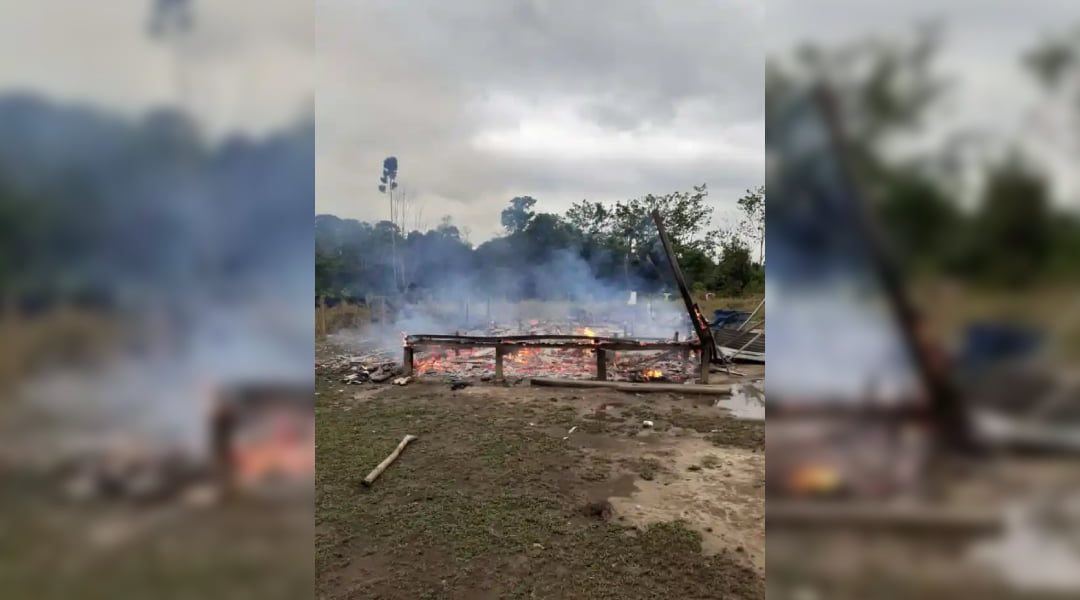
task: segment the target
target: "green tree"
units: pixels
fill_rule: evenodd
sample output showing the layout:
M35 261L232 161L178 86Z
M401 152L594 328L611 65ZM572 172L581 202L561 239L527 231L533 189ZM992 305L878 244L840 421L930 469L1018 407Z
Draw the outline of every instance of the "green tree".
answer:
M536 205L536 200L530 196L520 196L511 199L510 206L504 209L501 214L501 223L508 233L513 233L524 231L536 214L531 208Z
M884 188L881 206L881 221L888 232L891 243L895 245L898 254L910 264L925 267L932 266L956 256L965 226L963 218L952 200L941 191L940 187L916 171L898 169Z
M991 170L973 230L975 235L973 253L974 267L984 280L994 284L1019 285L1030 283L1044 273L1050 249L1051 220L1046 183L1041 176L1032 171L1016 154Z
M765 223L765 189L763 185L754 190L747 190L745 195L738 199L737 203L744 216L739 224L739 230L741 235L758 248L758 264L764 264Z
M394 192L398 186L397 178L398 170L398 159L392 155L384 159L383 163L382 174L379 179L379 183L378 188L380 192L386 194L388 198L390 206L390 223L394 224L396 221ZM398 286L398 266L396 246L396 236L391 236L391 260L394 276L395 286Z
M755 270L750 257L751 251L742 240L734 236L730 236L721 243L721 256L715 272L716 274L713 286L718 292L728 295L740 295L746 292L755 277Z
M583 233L590 236L598 236L606 233L610 230L612 213L601 202L591 202L584 200L572 205L566 214L566 221Z

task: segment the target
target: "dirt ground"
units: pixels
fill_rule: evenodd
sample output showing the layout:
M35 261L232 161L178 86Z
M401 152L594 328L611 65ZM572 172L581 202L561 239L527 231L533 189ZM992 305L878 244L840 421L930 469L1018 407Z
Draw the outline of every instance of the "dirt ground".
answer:
M764 424L736 419L712 405L712 398L478 384L454 392L443 382L414 383L407 386L346 386L329 374L317 378L316 591L319 598L764 598ZM407 433L420 436L371 488L362 488L360 481Z

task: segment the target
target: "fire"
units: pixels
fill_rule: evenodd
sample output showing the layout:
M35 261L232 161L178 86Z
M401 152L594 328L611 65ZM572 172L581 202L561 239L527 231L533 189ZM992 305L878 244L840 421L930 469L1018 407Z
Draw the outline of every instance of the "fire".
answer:
M530 357L539 353L539 349L523 348L508 356L511 362L519 364L524 364L530 362Z
M836 469L826 465L810 465L801 467L794 472L790 479L790 484L795 493L811 495L827 494L835 491L841 484L840 475Z
M291 479L307 476L315 471L315 451L313 435L313 423L307 423L285 414L270 415L264 431L257 435L247 436L234 442L231 454L231 459L238 481L243 485L255 484L273 475L281 475Z
M659 379L663 378L663 372L658 369L648 369L642 372L642 374L646 379Z
M587 327L582 327L584 328L579 328L574 332L579 335L584 335L590 337L596 337L596 333L591 329Z

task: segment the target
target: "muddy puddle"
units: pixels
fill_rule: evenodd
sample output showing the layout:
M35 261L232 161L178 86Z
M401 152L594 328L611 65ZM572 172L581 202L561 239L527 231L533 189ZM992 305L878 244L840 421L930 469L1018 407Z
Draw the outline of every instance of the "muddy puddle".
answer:
M726 410L736 419L761 421L765 419L765 402L763 381L744 384L737 384L732 387L731 396L717 401L716 406Z

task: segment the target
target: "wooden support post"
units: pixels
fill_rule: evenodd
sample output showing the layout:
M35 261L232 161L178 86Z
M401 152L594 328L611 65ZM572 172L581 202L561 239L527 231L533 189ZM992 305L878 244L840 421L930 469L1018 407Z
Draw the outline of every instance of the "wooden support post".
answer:
M702 344L701 350L699 351L700 363L699 383L704 384L708 384L710 379L711 353L710 353L708 344Z
M317 312L319 319L317 325L319 329L318 333L322 335L327 335L326 320L326 312L325 297L319 297L319 310Z
M603 349L598 348L595 350L596 356L596 370L597 380L603 381L607 381L607 351Z
M498 345L495 350L495 379L499 381L504 380L504 370L503 368L504 358L506 351L504 346Z
M414 361L414 348L410 346L403 346L403 376L407 377L413 375Z

